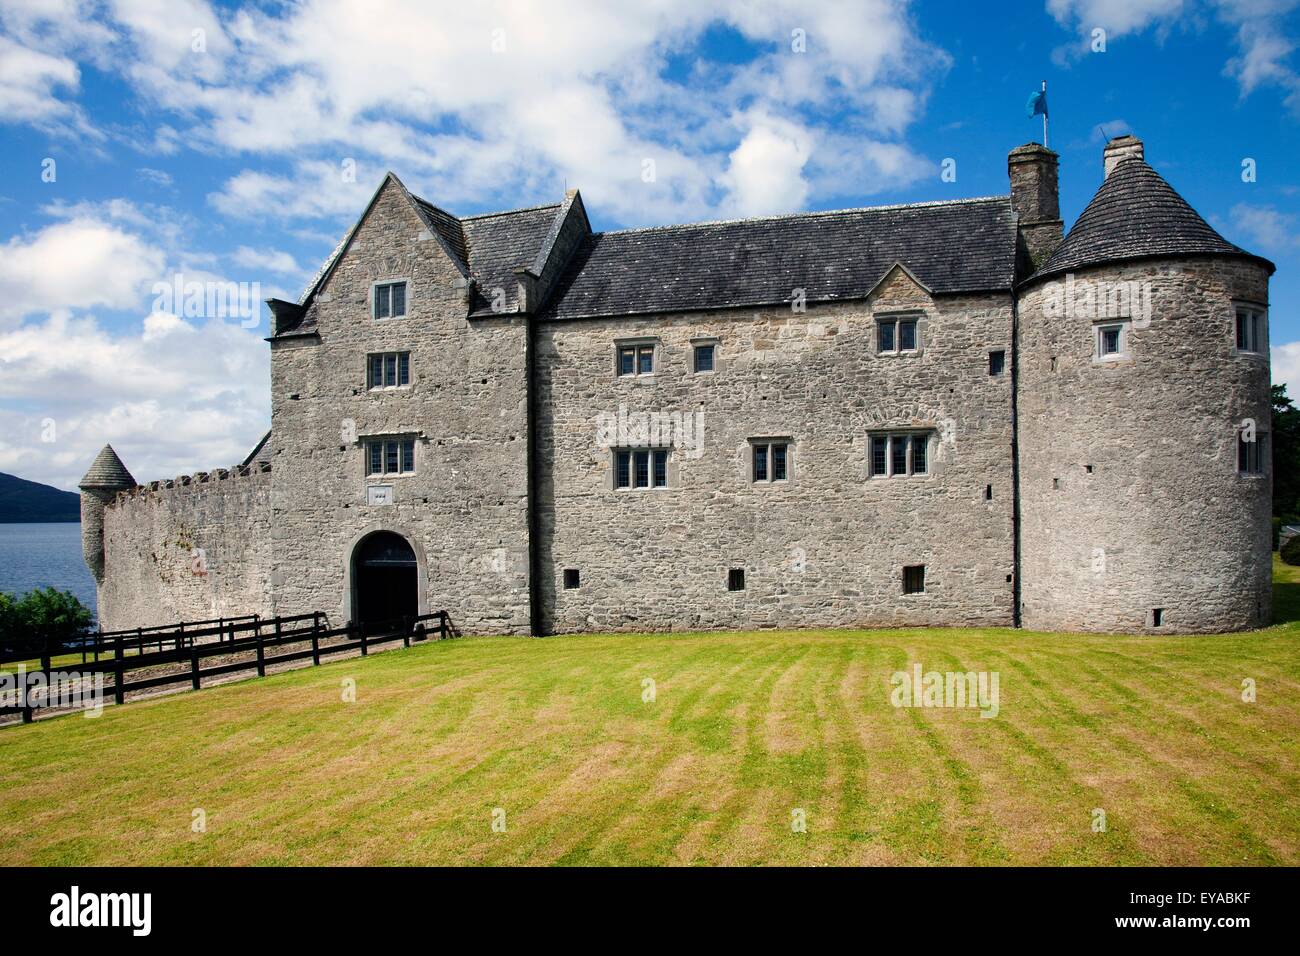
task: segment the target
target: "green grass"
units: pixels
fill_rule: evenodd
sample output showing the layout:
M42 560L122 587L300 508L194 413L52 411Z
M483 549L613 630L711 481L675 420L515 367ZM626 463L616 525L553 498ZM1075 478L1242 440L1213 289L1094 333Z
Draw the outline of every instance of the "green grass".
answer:
M1277 566L1278 627L1240 635L1179 638L1047 635L1003 629L585 636L544 639L478 638L432 643L222 687L112 707L96 720L71 716L0 730L0 863L83 865L183 864L1300 864L1300 569ZM997 670L1002 704L994 720L970 710L894 709L888 676L913 662L935 670ZM1240 700L1244 678L1257 682L1257 702ZM357 702L340 700L344 679L356 679ZM206 811L207 832L191 832L194 810ZM1106 811L1106 832L1092 832L1094 807ZM492 832L493 809L505 809L506 832ZM794 809L805 811L807 833L790 829ZM656 681L656 701L642 702L644 678Z

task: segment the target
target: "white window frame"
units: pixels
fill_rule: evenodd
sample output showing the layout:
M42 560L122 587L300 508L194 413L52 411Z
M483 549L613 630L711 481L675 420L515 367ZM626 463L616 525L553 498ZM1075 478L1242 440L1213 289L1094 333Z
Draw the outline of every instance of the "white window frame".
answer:
M1130 358L1130 337L1132 325L1131 319L1110 319L1094 323L1094 362L1108 362ZM1116 352L1104 352L1105 333L1112 330L1118 331Z
M622 446L611 449L611 469L610 488L616 492L640 492L665 490L673 485L673 460L671 447ZM636 457L640 454L647 454L647 484L643 485L637 484ZM621 455L628 455L628 485L619 485L619 459ZM661 453L664 459L664 484L655 484L656 459Z
M658 339L634 339L616 340L614 344L614 364L615 378L621 380L632 380L653 378L660 363L659 344ZM622 357L625 352L631 352L633 357L633 370L629 373L622 372ZM640 371L641 357L646 351L650 353L650 369L647 373Z
M875 339L874 346L877 354L887 356L907 356L919 354L922 350L923 313L888 313L875 316ZM913 348L902 349L902 339L901 328L904 323L914 324L915 328ZM892 326L893 347L889 349L882 348L881 335L883 326Z
M867 444L867 470L869 479L906 478L927 478L933 474L933 430L904 429L900 430L878 431L868 433ZM905 452L905 472L896 472L894 468L894 443L899 440L904 440L908 443ZM874 447L875 439L886 439L885 454L885 470L878 472L874 467ZM925 451L925 471L915 471L915 444L917 439L923 440Z
M409 315L411 302L411 284L408 279L400 277L374 281L371 285L370 306L372 319L376 321L386 321L405 318ZM399 314L379 315L379 289L388 288L401 284L404 288L404 310ZM389 291L390 309L391 313L391 291Z
M372 392L390 390L410 388L413 378L411 366L411 356L409 351L382 352L368 353L366 357L366 372L367 390ZM396 380L391 384L387 383L387 358L393 355L395 363L394 376ZM381 382L375 383L373 374L375 359L381 360ZM402 361L402 357L406 357L407 379L405 383L400 383Z
M418 441L413 435L393 435L371 436L364 438L362 442L364 471L367 479L384 479L409 476L418 473ZM396 445L397 461L397 470L388 470L388 445ZM380 471L372 471L372 449L376 446L380 447ZM408 442L411 446L410 469L405 468L404 447Z
M790 483L793 478L794 441L787 437L773 437L769 438L753 438L749 440L750 447L749 475L751 484L760 485L785 484ZM785 451L785 475L780 478L775 477L775 470L773 466L772 447L782 447ZM766 461L766 477L760 478L756 476L759 449L763 449Z
M1269 334L1267 319L1267 309L1248 303L1237 303L1234 307L1234 320L1233 324L1234 344L1238 353L1253 355L1267 355L1269 350L1268 342ZM1243 337L1241 333L1243 316L1249 319L1246 326L1245 345L1242 344Z

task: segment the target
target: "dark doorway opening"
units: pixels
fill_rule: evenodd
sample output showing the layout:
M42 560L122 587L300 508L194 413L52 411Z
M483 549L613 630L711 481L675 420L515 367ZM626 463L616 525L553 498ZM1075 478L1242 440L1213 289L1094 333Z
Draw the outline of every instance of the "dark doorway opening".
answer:
M411 545L400 535L390 532L375 532L358 544L354 553L354 622L368 626L405 617L418 616L418 579L416 558Z

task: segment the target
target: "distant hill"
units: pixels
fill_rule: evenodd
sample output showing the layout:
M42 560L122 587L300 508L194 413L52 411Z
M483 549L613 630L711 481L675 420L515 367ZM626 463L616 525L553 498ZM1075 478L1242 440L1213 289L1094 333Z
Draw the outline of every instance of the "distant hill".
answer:
M80 520L80 495L0 472L0 523L75 522Z

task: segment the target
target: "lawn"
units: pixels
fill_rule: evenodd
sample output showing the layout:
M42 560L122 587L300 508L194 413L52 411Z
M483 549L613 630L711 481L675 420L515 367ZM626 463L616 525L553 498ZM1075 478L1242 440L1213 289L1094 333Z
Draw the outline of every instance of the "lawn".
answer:
M1258 633L1192 638L1051 635L1007 630L919 630L457 639L104 710L99 720L71 716L0 729L0 864L1300 864L1300 623L1286 623ZM889 675L915 662L927 670L999 672L1000 712L988 720L972 709L894 708ZM1300 573L1278 566L1278 616L1300 618ZM1246 677L1256 681L1257 701L1241 700ZM347 679L355 680L356 702L342 700ZM1105 812L1105 832L1094 831L1097 809Z

